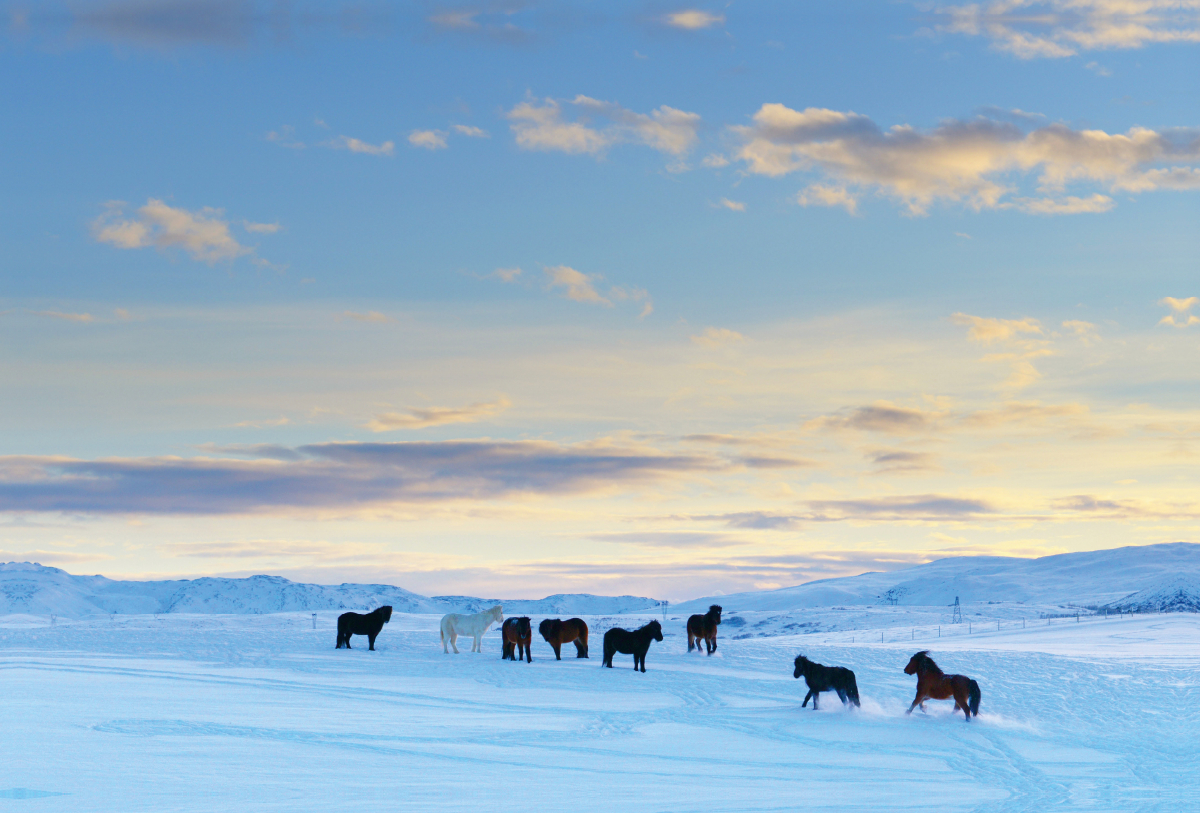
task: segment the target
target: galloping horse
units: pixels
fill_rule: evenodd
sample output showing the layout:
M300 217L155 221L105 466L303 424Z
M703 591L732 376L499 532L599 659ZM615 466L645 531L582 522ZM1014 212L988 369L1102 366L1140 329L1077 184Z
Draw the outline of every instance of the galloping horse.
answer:
M574 618L564 621L557 619L544 619L539 626L539 631L542 636L552 647L556 656L556 660L561 660L561 646L574 641L577 652L577 658L588 658L588 628L585 622L579 618Z
M661 642L663 638L660 622L653 620L633 632L620 628L612 628L605 633L603 641L604 655L602 665L612 668L612 660L615 653L634 654L634 669L645 672L645 657L650 645L651 639Z
M699 650L701 639L707 648L707 654L711 655L717 648L717 628L721 621L722 606L712 604L706 614L695 614L689 617L686 628L688 636L688 651L692 652L693 648Z
M448 653L447 646L447 638L456 655L460 652L455 645L458 635L471 636L475 639L471 651L481 652L481 640L483 635L492 623L502 623L504 619L502 611L502 605L497 605L490 609L476 614L469 615L450 613L441 618L440 627L441 638L444 652Z
M818 709L819 693L834 690L845 705L849 699L856 707L861 706L854 673L847 668L835 666L829 667L810 661L802 654L795 659L794 679L804 676L809 690L802 704L803 709L811 696L814 704L814 710Z
M911 675L916 674L918 678L916 696L907 713L909 714L927 698L938 699L948 699L952 697L955 701L955 710L962 709L968 722L972 715L977 716L981 697L980 687L976 681L962 675L946 675L929 656L927 650L915 653L904 669L905 673Z
M368 614L349 612L339 615L337 629L337 643L335 648L345 648L350 649L350 636L355 635L367 635L369 640L369 650L374 651L374 643L384 624L389 623L392 613L392 606L383 606Z
M503 622L501 631L502 643L502 659L508 659L516 661L522 660L522 656L531 664L530 646L532 639L531 623L529 617L511 617Z

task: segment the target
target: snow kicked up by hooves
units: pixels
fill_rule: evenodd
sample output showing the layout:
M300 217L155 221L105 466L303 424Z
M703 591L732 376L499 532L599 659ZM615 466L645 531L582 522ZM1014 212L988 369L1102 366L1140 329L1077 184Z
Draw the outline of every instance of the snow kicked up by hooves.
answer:
M322 613L314 631L309 613L256 616L134 616L67 622L32 616L0 617L0 669L3 673L0 807L50 811L284 810L293 811L460 810L631 811L922 810L926 811L1185 810L1200 806L1197 688L1200 617L1188 614L1142 616L917 642L826 644L813 634L721 641L715 657L687 653L682 620L667 620L665 642L651 645L645 674L633 672L631 656L617 656L613 669L602 669L595 644L592 658L559 661L536 635L532 664L501 662L497 631L486 634L482 654L443 655L435 616L396 614L377 641L377 651L333 649L335 613ZM930 702L927 714L904 715L916 683L900 670L917 648L931 648L941 668L973 676L982 686L981 716L967 725L947 702ZM862 709L844 709L833 694L823 695L821 711L800 708L805 686L792 678L792 659L801 651L819 662L853 668L863 698ZM596 642L611 619L593 619ZM615 619L631 629L646 617Z

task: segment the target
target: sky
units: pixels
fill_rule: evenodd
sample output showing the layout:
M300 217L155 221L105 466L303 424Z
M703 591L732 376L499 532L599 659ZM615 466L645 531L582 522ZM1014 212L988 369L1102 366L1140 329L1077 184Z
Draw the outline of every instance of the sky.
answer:
M1200 0L983 0L977 3L353 2L138 0L0 3L0 558L124 579L273 574L307 582L389 582L421 593L521 598L573 592L681 598L777 587L963 555L1025 556L1200 539L1200 102Z

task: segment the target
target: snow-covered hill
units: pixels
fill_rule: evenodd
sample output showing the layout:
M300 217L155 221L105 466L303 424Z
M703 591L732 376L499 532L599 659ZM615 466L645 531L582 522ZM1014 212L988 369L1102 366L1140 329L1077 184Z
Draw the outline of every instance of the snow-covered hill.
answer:
M452 596L429 598L394 586L373 584L320 585L296 583L280 577L260 575L242 579L216 578L158 581L114 581L101 576L75 576L57 568L30 563L0 563L0 615L18 613L79 618L99 614L187 613L238 614L340 610L366 611L388 603L398 612L415 613L475 612L501 602L507 614L617 614L659 607L657 599L629 596L557 595L538 600L505 600Z
M1173 543L1048 556L1034 559L999 557L954 557L896 571L867 573L854 577L820 580L779 590L704 597L671 607L672 612L703 612L712 603L722 604L726 611L784 611L814 607L892 604L933 606L952 604L956 596L964 603L987 602L1021 602L1043 604L1114 605L1146 590L1141 602L1169 602L1163 591L1164 580L1185 585L1184 594L1200 601L1200 544Z
M1149 587L1108 605L1108 609L1118 609L1123 612L1200 612L1200 581L1190 575L1173 575Z

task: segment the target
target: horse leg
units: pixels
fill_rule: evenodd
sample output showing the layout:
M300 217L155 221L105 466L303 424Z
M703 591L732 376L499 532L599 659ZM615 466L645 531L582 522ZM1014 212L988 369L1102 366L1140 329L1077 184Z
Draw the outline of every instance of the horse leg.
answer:
M369 642L369 651L375 651L374 642L375 644L376 634L368 634Z
M532 663L531 650L531 641L527 641L525 644L525 654L527 663Z
M457 648L456 643L457 635L456 631L452 630L450 634L450 643L453 650L455 654L460 654L460 652Z
M561 643L552 643L552 647L555 653L556 660L561 660Z
M692 631L688 628L688 652L690 653L695 647L694 642L695 640Z
M813 695L814 711L817 711L819 707L819 696L820 692L814 692Z
M802 704L802 708L806 707L809 700L814 697L814 693L812 689L809 689ZM815 709L815 702L814 707Z
M710 654L717 650L717 636L714 630L711 641L711 650Z
M917 693L914 700L905 714L911 714L914 709L920 704L923 712L924 710L923 702L924 698L924 695L918 687Z

